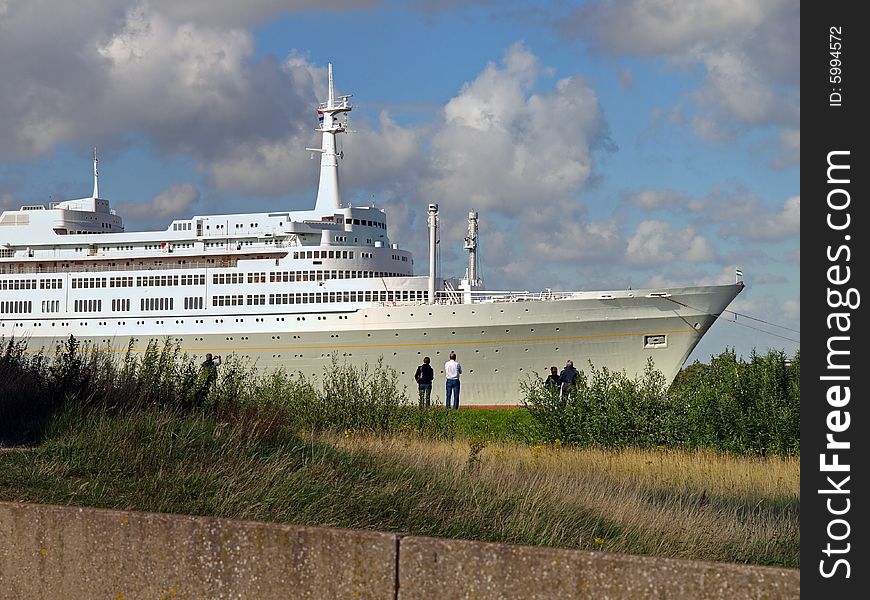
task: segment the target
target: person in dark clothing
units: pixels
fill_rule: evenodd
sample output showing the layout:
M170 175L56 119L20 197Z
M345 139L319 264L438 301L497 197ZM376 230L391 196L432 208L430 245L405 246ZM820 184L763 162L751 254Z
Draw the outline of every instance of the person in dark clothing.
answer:
M572 360L568 360L565 367L559 375L560 397L567 393L569 387L575 384L579 374L576 368L574 368Z
M201 364L201 370L197 378L195 389L191 398L192 406L202 406L206 399L212 386L215 382L217 378L217 368L221 363L221 356L214 356L210 353L206 353L205 359Z
M203 368L211 369L215 368L221 364L221 358L219 355L214 357L210 352L205 355L205 360L202 364Z
M545 386L555 389L559 388L559 374L558 370L556 366L552 366L549 371L551 371L545 382Z
M431 396L432 384L434 377L434 371L430 365L430 357L423 357L423 363L416 369L415 378L418 384L419 398L419 406L422 408L431 406Z

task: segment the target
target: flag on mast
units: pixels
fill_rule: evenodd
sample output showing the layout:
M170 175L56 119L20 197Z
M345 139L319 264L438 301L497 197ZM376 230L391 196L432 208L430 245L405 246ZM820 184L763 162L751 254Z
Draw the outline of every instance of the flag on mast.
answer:
M738 267L736 268L735 269L735 279L738 283L743 276L743 271Z

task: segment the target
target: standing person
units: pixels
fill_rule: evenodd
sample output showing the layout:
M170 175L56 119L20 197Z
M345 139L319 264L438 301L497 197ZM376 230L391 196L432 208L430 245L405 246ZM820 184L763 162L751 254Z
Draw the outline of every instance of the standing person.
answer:
M434 377L434 371L430 365L430 359L428 356L423 358L423 363L416 369L415 378L418 384L419 398L419 404L420 408L426 407L430 407L432 384Z
M203 405L207 397L212 386L217 378L217 368L221 363L221 356L214 356L210 353L206 353L205 359L201 365L201 370L197 377L196 383L196 387L191 398L192 406L198 407Z
M202 363L202 367L208 369L216 369L221 363L221 359L220 355L214 356L210 353L206 353L205 357L205 361Z
M579 373L576 368L574 368L572 360L568 360L565 367L559 375L560 397L564 396L567 393L570 386L575 384Z
M460 384L460 376L462 372L461 364L457 362L455 352L450 352L449 359L445 364L446 388L446 407L449 411L451 407L451 396L453 396L453 409L458 410L459 406Z
M202 368L205 373L205 379L206 387L210 386L213 383L217 376L217 368L221 363L221 359L220 355L214 356L210 353L206 353L204 362L202 364Z
M558 370L556 366L551 366L550 373L545 382L545 387L551 387L555 389L559 388L559 374Z

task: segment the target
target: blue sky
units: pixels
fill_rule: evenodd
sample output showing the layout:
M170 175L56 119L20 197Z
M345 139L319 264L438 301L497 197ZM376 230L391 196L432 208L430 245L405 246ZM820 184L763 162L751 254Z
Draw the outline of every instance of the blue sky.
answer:
M730 346L746 356L753 348L799 349L800 90L798 0L641 0L569 2L412 1L212 0L83 0L74 4L42 0L0 0L0 208L88 195L91 189L90 148L100 148L101 191L123 215L127 229L162 228L173 218L197 214L313 208L318 164L303 148L317 143L313 106L324 94L326 65L333 62L339 93L352 93L351 133L343 139L342 200L386 207L392 240L416 253L418 270L425 268L425 208L430 201L441 205L443 274L463 275L465 217L471 208L480 211L482 276L489 289L599 289L732 282L738 265L748 286L730 309L752 317L717 323L692 356L704 360Z

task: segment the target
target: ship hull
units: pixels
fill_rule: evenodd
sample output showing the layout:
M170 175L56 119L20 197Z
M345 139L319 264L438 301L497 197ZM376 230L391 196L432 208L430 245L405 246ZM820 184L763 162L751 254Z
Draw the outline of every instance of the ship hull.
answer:
M112 325L116 321L76 319L73 323L10 322L2 335L28 339L28 350L52 349L71 334L93 347L123 354L132 340L135 352L142 352L151 340L177 339L182 350L200 360L206 351L224 356L236 355L261 371L279 368L318 379L329 369L334 358L358 366L376 364L382 357L385 365L396 370L401 385L407 385L409 400L417 397L413 374L424 356L429 356L436 374L432 401L444 401L444 363L453 350L462 366L460 406L514 406L522 403L521 382L547 376L550 365L562 368L569 359L581 370L604 367L633 377L643 372L649 360L670 382L708 328L742 289L740 284L651 290L579 293L563 297L449 304L412 304L376 305L343 312L270 313L224 316L218 333L198 319L177 319L170 315L143 322L132 336L128 322L123 328Z

